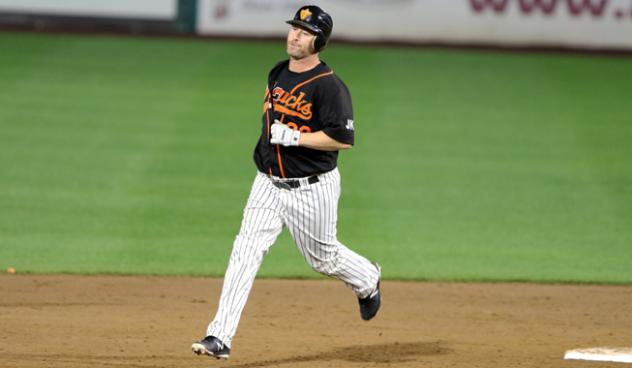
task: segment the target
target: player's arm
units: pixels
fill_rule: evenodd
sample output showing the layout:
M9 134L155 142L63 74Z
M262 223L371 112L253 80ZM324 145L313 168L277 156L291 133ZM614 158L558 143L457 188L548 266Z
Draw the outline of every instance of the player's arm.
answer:
M347 88L341 81L331 79L332 84L327 86L335 92L320 95L321 102L318 113L323 124L323 129L313 133L303 132L291 129L277 120L271 127L271 143L287 146L300 146L312 149L326 151L335 151L347 149L352 147L354 142L353 114L352 109L351 98Z
M297 130L294 130L276 120L275 122L271 127L271 144L280 144L284 146L300 146L313 149L325 151L336 151L351 148L351 144L344 143L340 142L329 136L323 131L318 131L313 133L301 132Z
M328 151L337 151L351 148L353 146L351 144L343 143L336 140L328 136L325 132L321 131L316 131L318 132L310 133L304 132L300 134L299 141L298 145L304 147L317 150Z

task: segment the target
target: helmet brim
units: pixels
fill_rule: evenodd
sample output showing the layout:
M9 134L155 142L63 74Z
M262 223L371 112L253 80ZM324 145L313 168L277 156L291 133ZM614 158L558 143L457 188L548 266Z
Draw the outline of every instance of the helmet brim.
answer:
M306 30L315 35L322 33L323 32L319 29L308 23L302 21L296 20L287 20L286 23L299 28Z

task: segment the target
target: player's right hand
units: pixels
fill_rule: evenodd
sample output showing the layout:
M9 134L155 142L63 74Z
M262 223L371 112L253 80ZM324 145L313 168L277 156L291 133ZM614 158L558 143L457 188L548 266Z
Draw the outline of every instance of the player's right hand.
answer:
M273 144L279 144L285 146L298 146L299 144L301 131L294 130L279 122L279 120L275 120L275 123L270 127L271 137L270 142Z

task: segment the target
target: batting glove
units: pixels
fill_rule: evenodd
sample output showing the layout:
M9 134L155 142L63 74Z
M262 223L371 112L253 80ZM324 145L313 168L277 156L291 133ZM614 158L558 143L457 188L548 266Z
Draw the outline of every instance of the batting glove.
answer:
M297 130L294 130L279 122L279 120L275 120L275 122L271 127L271 137L270 142L273 144L279 144L285 146L298 146L301 132Z

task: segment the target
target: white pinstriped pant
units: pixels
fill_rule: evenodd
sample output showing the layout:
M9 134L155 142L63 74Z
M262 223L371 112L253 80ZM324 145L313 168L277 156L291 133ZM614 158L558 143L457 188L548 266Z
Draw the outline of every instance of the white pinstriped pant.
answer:
M318 183L308 184L307 178L301 179L301 187L294 189L281 189L274 185L268 176L259 172L256 177L245 209L240 231L235 240L227 269L224 278L223 287L216 316L207 329L207 334L218 338L228 346L230 346L256 275L264 257L277 238L285 224L302 255L310 266L316 271L343 281L360 299L368 296L375 288L380 276L377 267L365 258L352 251L339 242L336 237L337 207L340 194L340 176L337 168L319 176Z

